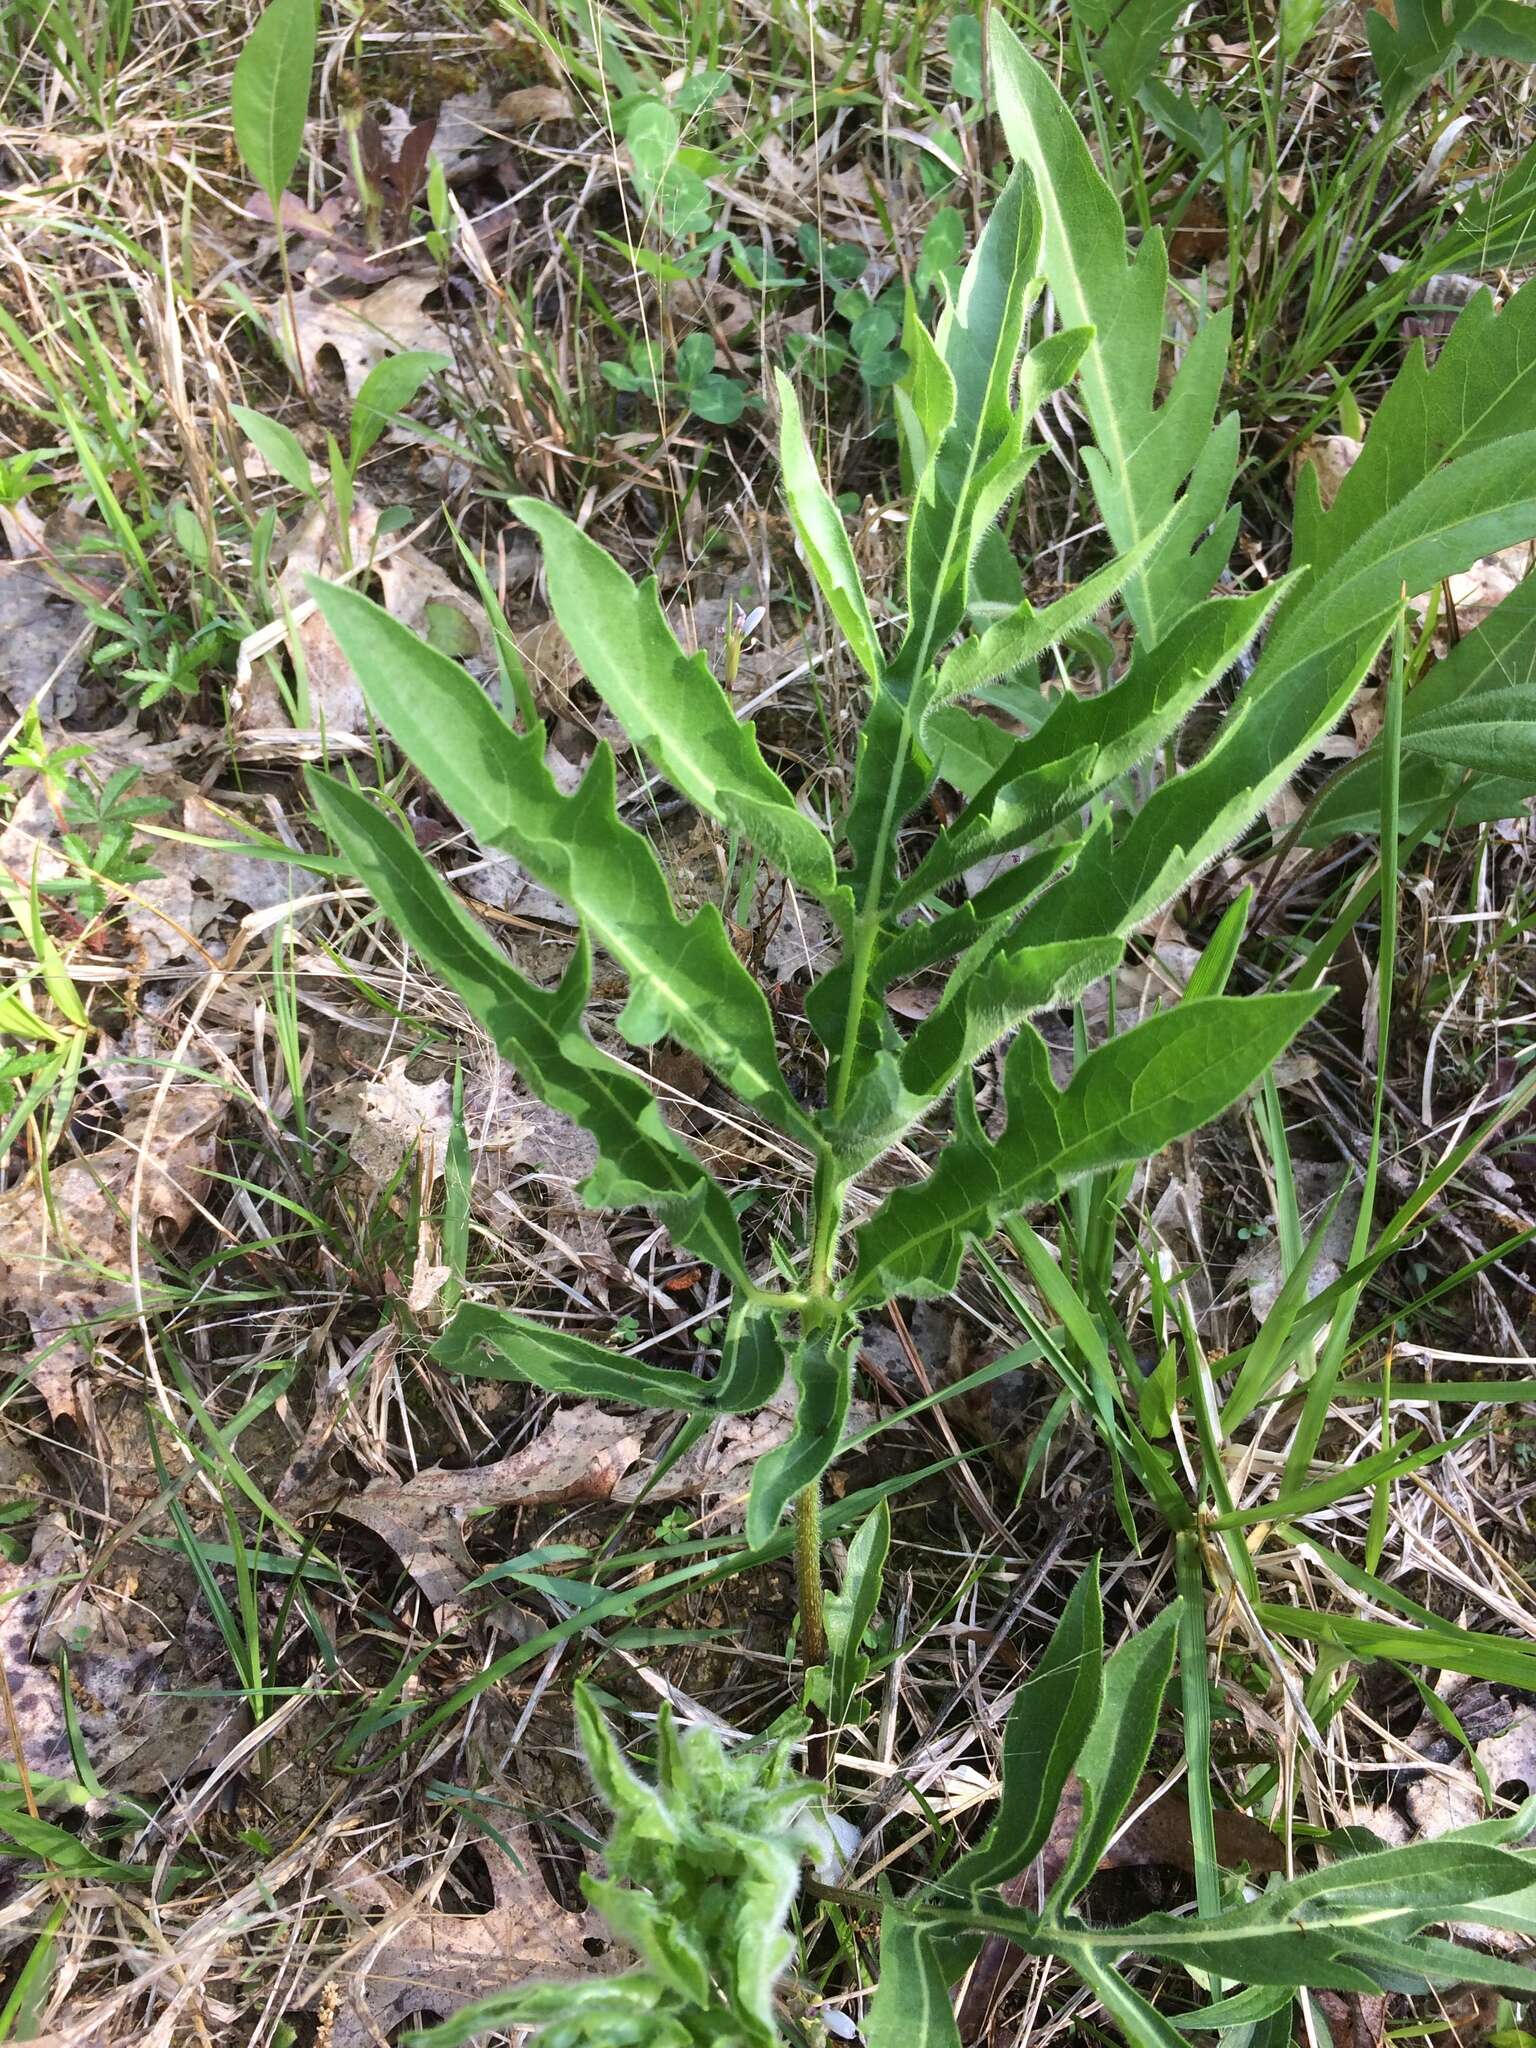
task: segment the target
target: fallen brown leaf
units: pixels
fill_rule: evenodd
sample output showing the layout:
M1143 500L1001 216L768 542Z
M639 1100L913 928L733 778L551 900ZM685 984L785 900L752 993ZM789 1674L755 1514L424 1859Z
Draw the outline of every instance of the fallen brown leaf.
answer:
M73 1779L74 1769L62 1696L63 1675L55 1660L61 1650L69 1651L69 1679L84 1747L98 1776L118 1790L158 1791L188 1774L213 1768L245 1731L247 1710L239 1695L216 1696L193 1682L177 1643L130 1644L80 1582L84 1559L61 1519L47 1515L37 1525L28 1559L18 1564L0 1563L0 1660L10 1707L0 1713L0 1755L13 1756L18 1736L22 1761L33 1776Z
M567 94L552 85L533 85L509 92L497 102L496 113L505 123L518 128L534 126L545 121L573 119L573 110Z
M355 1964L331 1972L327 1981L341 1983L348 2002L334 2013L329 2048L377 2048L412 2018L445 2019L474 2000L525 1981L593 1971L606 1944L602 1924L590 1910L568 1912L551 1897L525 1830L501 1823L512 1856L488 1840L480 1845L492 1886L493 1907L481 1915L447 1914L427 1905L394 1881L356 1862L332 1884L333 1895L348 1910L383 1913L382 1922L354 1943ZM323 1985L306 2002L313 2005Z
M222 1088L189 1080L154 1093L128 1113L121 1138L83 1157L53 1162L44 1181L36 1172L0 1196L0 1308L27 1316L35 1344L49 1356L31 1361L33 1386L45 1396L52 1416L79 1419L74 1382L87 1354L82 1334L135 1314L141 1298L153 1298L157 1288L156 1247L169 1248L186 1229L203 1198L228 1100ZM138 1288L131 1272L137 1233Z
M66 594L38 561L0 562L0 689L15 716L46 694L45 711L49 719L65 719L73 712L89 631L84 609Z
M1386 2036L1388 2000L1385 1996L1323 1991L1317 1995L1327 2022L1334 2048L1379 2048Z
M293 331L306 380L323 386L327 378L340 377L349 400L355 400L365 378L378 363L401 351L422 349L448 352L448 336L423 304L440 286L435 273L396 277L378 289L363 295L329 297L312 290L297 293L293 305ZM278 301L266 314L281 341L289 336L289 316L286 306Z
M237 905L246 912L273 910L293 900L306 887L300 870L248 853L230 819L195 793L183 799L178 817L154 821L144 834L148 860L159 871L157 877L137 884L123 908L122 927L132 942L140 969L152 972L190 957L205 934ZM197 844L166 836L168 828L219 845Z
M458 1470L433 1467L405 1481L376 1480L359 1495L340 1499L320 1488L310 1488L305 1498L288 1504L292 1513L332 1512L373 1530L395 1553L443 1620L442 1610L457 1600L478 1569L465 1546L462 1523L467 1514L518 1505L533 1506L607 1500L641 1454L641 1442L629 1424L588 1402L574 1408L557 1410L534 1443L493 1464Z

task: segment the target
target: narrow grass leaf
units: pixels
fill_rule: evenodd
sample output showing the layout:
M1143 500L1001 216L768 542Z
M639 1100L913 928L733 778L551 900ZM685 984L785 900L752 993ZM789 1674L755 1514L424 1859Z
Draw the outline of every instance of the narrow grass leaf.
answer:
M1265 1602L1256 1609L1260 1621L1277 1635L1327 1645L1358 1661L1377 1659L1456 1673L1536 1691L1536 1647L1503 1637L1463 1629L1440 1621L1414 1628L1345 1614L1322 1613Z

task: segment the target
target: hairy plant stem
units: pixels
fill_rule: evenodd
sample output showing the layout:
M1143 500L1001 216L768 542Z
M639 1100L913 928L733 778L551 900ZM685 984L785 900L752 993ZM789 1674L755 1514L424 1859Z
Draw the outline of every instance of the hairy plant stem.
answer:
M811 1253L808 1285L800 1314L803 1334L837 1325L843 1310L833 1291L832 1268L847 1186L830 1149L824 1149L818 1159L813 1187ZM797 1594L802 1656L806 1670L825 1664L827 1652L824 1594L821 1565L821 1501L819 1479L806 1487L794 1499L794 1521Z
M821 1571L821 1545L822 1539L820 1481L807 1485L794 1499L795 1552L802 1660L808 1670L825 1664L827 1652L824 1599Z

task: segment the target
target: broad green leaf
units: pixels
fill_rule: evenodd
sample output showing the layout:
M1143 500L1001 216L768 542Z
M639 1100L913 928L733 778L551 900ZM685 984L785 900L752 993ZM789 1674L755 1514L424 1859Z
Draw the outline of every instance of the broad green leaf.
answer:
M1397 0L1394 20L1372 9L1365 17L1366 38L1381 81L1383 101L1394 114L1449 64L1459 48L1529 64L1536 63L1536 25L1524 0L1449 0Z
M906 294L901 346L909 367L894 394L904 437L903 453L909 472L904 474L904 483L909 492L926 473L931 458L954 420L957 397L954 376L921 316L913 293Z
M296 435L284 424L244 405L232 405L231 411L253 446L266 462L284 481L307 497L314 496L315 487L310 461Z
M864 2021L865 2048L960 2048L960 2038L952 2007L945 1968L932 1940L921 1927L889 1907L882 1913L879 1956L879 1979Z
M1229 2027L1251 2028L1279 2013L1285 2013L1294 1995L1292 1987L1257 1986L1248 1988L1189 2013L1179 2013L1173 2023L1180 2033L1214 2031ZM1290 2038L1288 2014L1283 2039L1287 2043ZM1257 2044L1250 2043L1248 2048L1257 2048Z
M1047 1901L1047 1913L1063 1910L1090 1881L1132 1799L1158 1729L1162 1702L1172 1670L1177 1638L1178 1608L1172 1605L1118 1647L1105 1667L1098 1713L1075 1759L1082 1792L1082 1817L1065 1866Z
M819 1479L836 1456L841 1443L851 1398L851 1338L840 1338L829 1329L807 1331L789 1359L797 1394L793 1431L787 1442L764 1455L754 1467L747 1511L747 1541L752 1548L760 1548L770 1540L782 1514L796 1494Z
M1469 49L1479 54L1528 65L1536 64L1536 22L1525 0L1461 0L1455 12L1458 39Z
M1248 999L1221 997L1181 1005L1147 1020L1084 1057L1065 1091L1055 1088L1044 1043L1032 1028L1021 1029L1004 1066L1007 1127L995 1142L985 1137L963 1095L958 1100L957 1130L925 1185L898 1188L856 1235L858 1261L850 1297L862 1303L905 1292L946 1293L954 1286L966 1242L989 1233L1007 1213L1047 1200L1080 1176L1150 1156L1218 1114L1257 1079L1319 1006L1316 993Z
M1309 467L1302 472L1306 503L1299 505L1293 567L1332 568L1418 484L1461 457L1499 444L1509 435L1536 427L1536 286L1527 286L1497 310L1490 293L1479 293L1457 318L1433 365L1416 342L1374 415L1361 452L1344 477L1326 513L1316 506L1316 479ZM1409 584L1410 593L1431 585Z
M980 1054L1027 1016L1069 1005L1119 960L1120 940L1085 940L1004 954L1001 945L981 946L950 974L941 1003L898 1052L881 1052L870 1064L843 1115L827 1119L824 1132L843 1173L861 1173L951 1089Z
M636 187L647 210L653 212L666 233L679 239L709 230L712 214L710 192L698 173L681 161L680 133L676 116L661 100L643 99L630 109L623 134L629 149Z
M1038 731L1012 745L986 785L974 796L959 820L939 837L897 899L899 904L914 902L979 861L1027 844L1058 823L1159 746L1240 656L1274 606L1276 591L1245 598L1212 598L1192 609L1154 648L1137 650L1127 675L1112 688L1087 697L1066 693Z
M773 1397L782 1383L786 1363L768 1313L739 1303L731 1315L718 1372L706 1381L680 1369L654 1366L508 1311L478 1304L464 1304L430 1354L444 1369L466 1377L523 1381L548 1391L680 1412L711 1414L749 1412Z
M1435 766L1432 749L1417 750L1419 735L1437 724L1499 716L1508 695L1536 687L1536 577L1527 577L1474 631L1467 633L1409 694L1404 705L1404 745L1415 750L1403 761L1399 814L1404 832L1420 831L1455 794L1458 818L1466 823L1513 815L1532 786L1533 778L1510 773L1477 778L1470 789L1460 789L1464 778L1459 769ZM1379 820L1380 757L1378 740L1324 790L1308 822L1305 837L1309 844L1324 844L1347 833L1376 831Z
M542 735L513 732L476 681L356 591L309 578L309 587L381 723L482 845L506 853L575 909L591 935L628 975L631 991L618 1027L633 1045L650 1045L668 1032L693 1051L747 1104L794 1135L809 1139L810 1125L778 1070L772 1018L765 997L732 949L718 908L708 904L684 922L672 904L665 876L649 841L617 818L613 753L600 745L580 787L569 797L559 790L544 760Z
M1528 786L1536 782L1536 697L1528 697L1524 705L1516 700L1518 693L1512 692L1479 706L1482 716L1427 723L1403 738L1404 752L1428 755L1452 766L1490 776L1514 777Z
M825 488L807 442L795 389L781 371L775 374L781 410L780 457L785 493L790 515L807 562L827 604L871 684L879 684L884 667L877 636L841 513Z
M1514 427L1513 393L1511 426L1495 436L1466 434L1466 448L1449 462L1433 463L1419 447L1407 444L1389 503L1350 541L1355 516L1371 509L1340 496L1326 522L1313 533L1312 579L1293 586L1277 617L1265 657L1271 661L1353 646L1363 622L1394 617L1402 590L1424 590L1464 565L1536 530L1536 492L1528 473L1536 443L1536 426ZM1394 447L1392 420L1384 431L1380 414L1365 442L1368 451L1379 433ZM1350 516L1350 529L1337 522L1341 504ZM1529 410L1536 416L1536 383L1533 379ZM1423 474L1409 484L1424 454ZM1380 475L1374 464L1367 480ZM1381 414L1393 403L1390 392Z
M409 407L432 374L452 367L452 359L438 351L407 350L383 358L366 375L353 406L350 435L350 458L355 469L391 421Z
M1292 63L1315 32L1326 8L1327 0L1280 0L1279 19L1281 51L1287 64Z
M1029 1866L1049 1836L1065 1786L1099 1713L1104 1681L1102 1605L1099 1588L1099 1565L1096 1557L1074 1587L1048 1645L1011 1708L1003 1742L1001 1803L984 1840L945 1870L936 1891L947 1901L998 1887Z
M369 797L313 770L308 782L319 816L351 866L418 953L455 988L502 1054L535 1096L588 1129L599 1145L598 1165L580 1192L595 1207L641 1204L654 1209L678 1242L742 1284L747 1280L739 1227L727 1196L664 1121L647 1085L591 1042L582 1024L590 983L588 948L579 944L558 990L544 990L521 975L426 862L408 835L386 818Z
M250 175L272 201L275 213L282 193L297 166L302 143L315 56L317 25L316 0L270 0L236 59L231 88L231 111L236 145Z
M1126 1952L1146 1955L1242 1984L1369 1992L1465 1982L1489 1983L1528 1995L1536 1985L1536 1972L1417 1932L1446 1917L1472 1919L1528 1894L1532 1859L1464 1837L1452 1836L1334 1862L1272 1887L1255 1899L1209 1918L1156 1915L1116 1927L1049 1926L1028 1912L983 1899L963 1914L937 1913L926 1921L933 1935L964 1931L1002 1934L1030 1954L1064 1954L1077 1968L1093 1957L1105 1965Z
M1080 0L1075 15L1088 31L1095 64L1114 98L1129 112L1130 104L1159 69L1183 9L1180 0Z
M870 1663L863 1651L863 1640L878 1608L891 1532L889 1504L883 1500L862 1524L848 1544L847 1561L840 1589L825 1599L825 1621L828 1646L827 1719L834 1728L845 1722L857 1689L869 1675Z
M1288 780L1342 712L1390 629L1403 589L1425 590L1487 553L1536 533L1536 432L1526 428L1497 444L1479 446L1410 488L1323 574L1301 578L1283 600L1265 647L1211 749L1194 767L1155 790L1118 843L1091 842L1070 872L1025 915L1012 942L1022 946L1113 929L1127 932L1162 905L1220 852Z
M1066 1008L1118 963L1123 943L1117 937L1075 940L1067 945L1009 949L1005 941L964 958L948 977L940 1004L915 1030L900 1059L903 1086L912 1098L926 1104L942 1097L983 1052L1023 1020L1042 1011Z
M1026 176L1015 170L992 212L954 304L942 317L936 341L955 390L954 418L934 445L918 487L909 525L906 564L908 627L892 667L903 691L917 685L965 614L967 576L983 529L990 525L1019 484L1025 427L1046 396L1071 375L1088 337L1058 334L1041 345L1035 370L1019 370L1020 388L1015 395L1014 380L1028 307L1038 288L1033 275L1039 244L1039 209Z
M1119 553L1130 556L1161 528L1164 536L1154 554L1126 580L1125 601L1143 636L1152 643L1212 589L1230 551L1238 513L1226 508L1238 452L1235 414L1212 428L1229 350L1230 316L1224 311L1205 324L1190 344L1163 402L1156 402L1162 376L1167 260L1161 232L1148 230L1132 258L1118 200L1103 181L1071 114L1048 75L1005 24L995 22L991 42L999 107L1011 149L1034 173L1042 212L1044 269L1064 323L1094 330L1082 363L1080 388L1096 445L1085 460L1098 504Z
M1115 1931L1123 1948L1211 1970L1231 1982L1308 1984L1315 1988L1374 1988L1374 1982L1341 1982L1318 1971L1330 1951L1343 1971L1356 1955L1368 1972L1372 1935L1399 1939L1450 1915L1475 1917L1475 1908L1529 1887L1531 1859L1505 1850L1451 1836L1337 1861L1272 1886L1253 1901L1203 1921L1152 1916ZM1447 1949L1464 1981L1476 1981L1487 1958L1445 1944L1421 1951L1424 1979L1443 1981Z
M819 827L799 810L791 793L764 760L753 729L740 721L702 653L685 655L662 611L654 578L637 587L618 563L555 507L530 498L517 498L511 511L541 537L550 598L558 623L583 669L634 745L689 800L724 825L743 834L798 885L827 904L843 904L830 842Z

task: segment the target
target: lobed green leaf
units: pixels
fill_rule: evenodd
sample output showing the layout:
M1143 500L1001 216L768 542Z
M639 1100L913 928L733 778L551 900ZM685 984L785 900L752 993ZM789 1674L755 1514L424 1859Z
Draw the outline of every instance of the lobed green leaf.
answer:
M750 1412L772 1398L783 1382L786 1361L768 1311L738 1301L728 1323L719 1370L706 1381L680 1369L655 1366L503 1309L472 1303L461 1306L430 1355L445 1369L465 1377L522 1381L547 1391L685 1413L714 1414Z
M510 509L540 536L551 604L562 631L587 676L635 746L689 801L727 827L740 832L802 889L843 913L848 893L839 885L831 843L764 759L754 731L738 719L702 653L685 655L663 613L654 578L637 587L618 563L557 508L530 498L517 498Z
M1237 456L1237 420L1232 414L1213 428L1230 343L1231 315L1224 310L1206 323L1191 342L1161 405L1156 402L1162 376L1167 260L1161 232L1149 230L1132 258L1120 205L1100 174L1065 103L1050 78L1004 23L992 34L992 59L1000 112L1012 151L1034 174L1042 212L1044 270L1064 322L1094 330L1082 363L1080 388L1096 445L1085 458L1098 506L1119 552L1136 555L1140 565L1126 579L1126 602L1142 636L1153 643L1211 589L1227 560L1239 515L1227 506ZM1152 536L1161 533L1148 561L1140 552Z
M422 958L455 988L505 1058L538 1099L587 1128L599 1145L599 1164L580 1192L593 1207L645 1206L654 1210L678 1242L741 1284L747 1279L739 1226L727 1195L664 1121L648 1085L593 1044L582 1025L590 984L588 948L580 942L557 990L544 990L520 974L424 859L408 835L386 818L367 795L314 770L308 781L319 816L353 869Z
M858 1258L848 1295L861 1305L903 1292L946 1293L954 1286L965 1243L992 1230L1004 1215L1049 1199L1080 1176L1147 1157L1215 1116L1254 1083L1325 998L1308 993L1247 999L1217 997L1181 1004L1134 1027L1083 1058L1065 1091L1054 1086L1044 1043L1031 1027L1019 1032L1004 1067L1005 1130L995 1142L983 1133L962 1094L956 1130L926 1185L897 1188L856 1235Z
M943 1875L939 1892L947 1901L1001 1886L1031 1864L1048 1838L1065 1786L1098 1719L1104 1686L1102 1602L1099 1587L1099 1565L1096 1557L1072 1590L1046 1649L1016 1697L1005 1729L1001 1767L1002 1795L998 1811L983 1841L958 1859Z
M579 788L569 797L558 788L544 760L542 733L515 733L472 677L356 591L310 578L309 587L363 688L371 709L481 845L508 854L577 911L586 928L628 975L631 992L618 1026L633 1045L649 1045L668 1032L693 1051L746 1103L790 1134L810 1140L811 1126L778 1069L773 1022L765 997L731 946L718 908L707 904L685 922L674 910L664 873L649 842L617 817L613 753L601 744Z
M1090 1881L1133 1797L1158 1729L1162 1702L1173 1667L1179 1616L1177 1606L1170 1606L1116 1649L1105 1668L1098 1712L1077 1754L1076 1767L1082 1790L1082 1816L1065 1865L1046 1903L1046 1914L1060 1913Z

